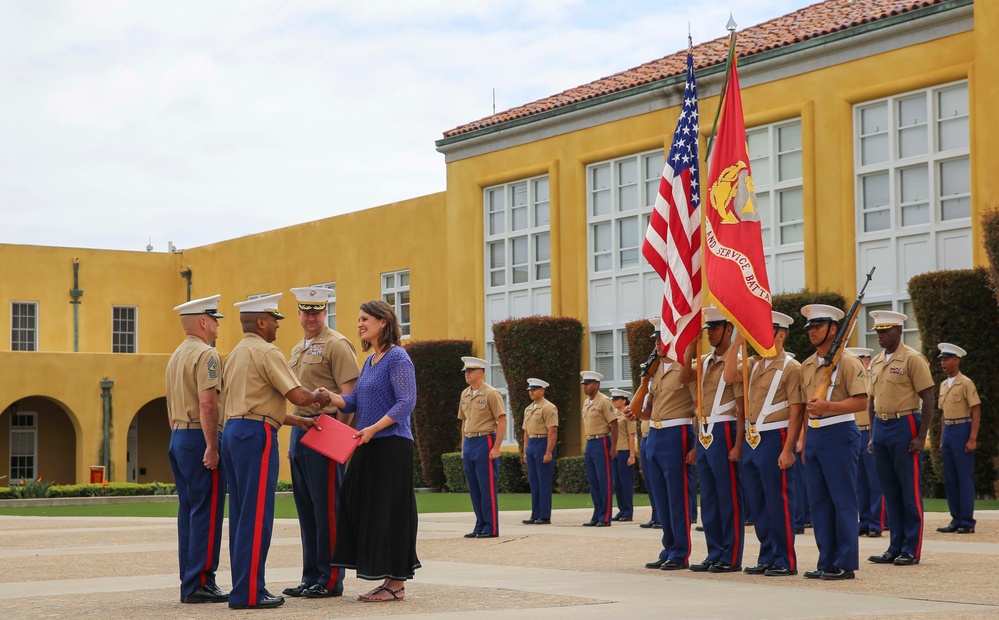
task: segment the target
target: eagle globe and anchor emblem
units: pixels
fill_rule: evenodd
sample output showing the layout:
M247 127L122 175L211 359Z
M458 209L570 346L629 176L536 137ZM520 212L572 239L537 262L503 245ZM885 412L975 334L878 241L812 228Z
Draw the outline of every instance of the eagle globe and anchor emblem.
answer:
M760 216L756 203L754 183L748 166L745 162L740 160L724 169L709 189L710 206L718 212L721 224L738 224L742 222L760 222Z

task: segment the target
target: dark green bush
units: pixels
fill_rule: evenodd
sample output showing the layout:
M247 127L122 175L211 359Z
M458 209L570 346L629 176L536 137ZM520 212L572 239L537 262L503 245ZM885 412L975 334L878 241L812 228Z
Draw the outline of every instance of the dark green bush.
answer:
M461 424L457 417L461 393L467 386L461 371L462 365L460 357L472 355L472 343L467 340L412 341L404 346L413 362L416 371L417 401L411 420L421 471L421 486L442 487L446 481L440 457L443 453L457 449L460 445Z
M568 494L589 493L589 486L583 456L570 456L556 459L556 473L555 486L558 492Z
M423 488L427 486L424 480L419 452L419 450L414 449L413 472L413 484L414 488Z
M932 450L928 448L922 452L922 469L920 479L921 492L924 497L933 498L945 498L944 479L940 468L939 461L935 461L931 454Z
M461 493L468 493L468 488L464 473L461 452L449 452L441 455L442 468L445 476L446 487L450 492Z
M801 308L806 305L813 304L824 304L833 306L847 312L853 300L847 301L842 294L834 292L812 292L806 290L801 292L773 295L773 310L786 314L794 319L784 346L785 350L795 354L795 359L802 362L814 353L815 349L811 344L804 326L805 321L801 313Z
M171 494L175 494L175 486L171 484L165 485L158 483L134 483L112 482L105 485L89 484L67 485L51 486L48 497L59 498L106 496L130 497L163 494L162 487L167 487L171 490ZM161 488L158 492L157 486Z
M493 325L495 345L509 390L510 406L513 416L514 433L519 445L523 440L522 426L524 409L531 403L527 390L527 379L534 377L547 381L550 385L545 391L545 397L557 407L560 415L557 448L558 452L563 453L565 442L565 419L574 395L580 392L578 376L583 334L583 326L578 319L563 317L536 316L499 322ZM520 452L525 448L520 444Z
M929 361L936 385L934 389L935 399L939 394L939 384L946 378L937 359L937 344L941 342L955 343L965 349L969 354L961 361L961 371L975 382L982 401L981 418L976 455L975 487L978 494L991 497L995 494L996 473L994 463L999 447L999 424L990 407L991 403L999 402L999 385L993 380L999 363L999 311L986 268L933 272L914 276L909 282L909 290L922 344L922 352ZM933 440L932 461L936 471L941 473L939 402L929 431Z
M10 489L12 496L16 499L45 498L50 496L50 490L53 485L52 481L48 481L38 478L37 480L33 479L22 480L17 484L12 485Z
M292 492L293 488L292 481L290 480L278 480L276 484L276 492Z
M499 476L497 482L498 493L526 493L530 492L530 488L528 480L526 476L526 468L519 453L510 451L504 451L500 453Z
M637 389L641 382L640 374L641 364L645 362L653 351L655 343L652 337L654 333L654 328L648 320L644 319L626 323L626 329L631 376L632 380L633 392Z
M14 499L13 495L9 487L0 487L0 500L7 499Z

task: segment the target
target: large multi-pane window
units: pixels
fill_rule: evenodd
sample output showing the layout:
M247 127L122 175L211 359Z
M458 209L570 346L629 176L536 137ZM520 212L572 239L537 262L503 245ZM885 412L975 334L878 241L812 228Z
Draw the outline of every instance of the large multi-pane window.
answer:
M869 346L876 343L867 312L876 309L899 311L913 317L906 284L912 276L934 270L971 268L972 264L970 147L968 88L967 82L957 82L856 105L854 110L856 223L857 229L857 282L862 284L871 267L878 267L865 299L866 305L862 323ZM904 342L919 347L919 337L911 317L904 328Z
M37 437L36 414L29 412L18 412L12 408L9 417L10 423L10 459L9 480L13 485L17 481L35 479L37 475Z
M331 329L336 330L336 282L327 282L325 283L315 284L314 287L319 287L329 289L329 299L327 303L327 315L326 320L327 326Z
M403 337L407 339L410 335L410 277L409 270L403 270L381 274L382 300L393 306L399 321Z
M800 118L789 121L755 128L747 131L747 139L750 156L750 163L761 221L764 249L771 290L775 294L802 290L805 286L804 272L804 206L802 182L802 143Z
M34 302L12 302L11 307L11 351L36 351L38 346L38 304Z
M112 353L137 353L137 306L114 306L112 310Z

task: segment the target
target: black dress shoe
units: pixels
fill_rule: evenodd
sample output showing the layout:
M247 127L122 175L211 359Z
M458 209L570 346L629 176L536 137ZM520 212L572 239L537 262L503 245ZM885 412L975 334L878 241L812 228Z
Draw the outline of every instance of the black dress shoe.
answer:
M526 520L522 520L522 524L534 524L539 520L535 519L524 519Z
M623 522L631 522L633 521L633 517L628 516L624 516L617 519L618 521Z
M899 556L894 559L893 564L901 566L914 565L919 564L919 559L908 553L902 552Z
M600 521L596 522L595 527L610 527L611 523L608 521Z
M534 520L534 523L539 525L552 524L551 519L539 519L541 518Z
M796 528L793 532L797 535L803 535L805 531L804 528Z
M622 519L621 515L619 514L615 515L609 520L614 521L621 521Z
M898 556L887 551L880 555L870 556L867 559L871 562L878 564L890 564L894 562Z
M658 521L654 521L652 527L654 529L662 529L662 523Z
M859 537L863 537L868 536L870 530L867 528L862 528L860 529L859 530Z
M822 577L824 573L824 571L817 569L813 570L807 571L803 573L803 576L808 579L818 579Z
M946 526L942 527L936 528L936 531L942 533L953 533L958 531L959 527L952 523Z
M487 532L481 532L476 535L476 538L493 538L498 537L498 534L491 534Z
M961 534L971 534L975 533L975 528L967 526L961 526L957 528L956 533Z
M690 571L697 572L705 572L709 570L713 566L714 562L707 560L705 560L700 563L696 564L692 564L688 567Z
M310 587L311 584L309 584L302 582L296 586L292 587L285 588L282 592L283 595L291 597L301 597L304 590Z
M303 591L302 596L306 598L326 598L342 596L342 591L330 590L319 584L314 584Z
M855 579L855 573L853 570L841 569L834 567L829 570L822 573L821 578L825 580L840 580Z
M792 576L797 574L797 570L793 570L778 566L772 566L763 573L766 576L776 577L783 576Z
M669 560L660 565L660 570L670 571L677 570L682 570L688 568L688 564L683 563L673 560Z
M597 525L597 521L593 520L581 524L585 527L593 527Z
M639 524L639 528L649 529L653 527L654 523L653 521L649 521L644 523Z
M254 609L273 608L278 607L284 604L285 600L284 596L267 596L257 601L256 605L229 603L229 609Z
M704 527L700 525L698 525L694 527L695 531L702 532L704 531Z
M206 586L202 586L190 595L181 597L181 602L193 604L202 603L211 603L224 602L228 601L228 594L220 591L216 588L210 588Z
M474 531L469 533L468 533L463 536L465 538L475 538L478 536L478 532Z
M645 568L650 569L660 569L664 562L663 560L657 560L651 562L645 563Z
M747 567L742 570L748 574L761 575L771 568L771 565L762 563L756 565Z
M743 567L729 564L725 562L720 561L715 563L709 568L709 572L714 573L726 573L741 572Z
M866 536L871 538L875 538L882 537L882 532L878 530L874 529L872 529L867 532Z

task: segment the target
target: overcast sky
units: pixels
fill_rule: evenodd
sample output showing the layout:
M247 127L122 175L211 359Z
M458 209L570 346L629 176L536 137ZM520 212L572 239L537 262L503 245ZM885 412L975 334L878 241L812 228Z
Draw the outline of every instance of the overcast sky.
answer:
M499 112L684 49L689 21L695 44L721 36L731 10L741 29L810 4L809 0L630 0L476 0L290 1L228 0L159 2L11 0L0 3L0 243L142 250L150 240L156 251L166 251L168 241L187 248L445 190L445 163L433 144L446 130L492 114L492 88Z

